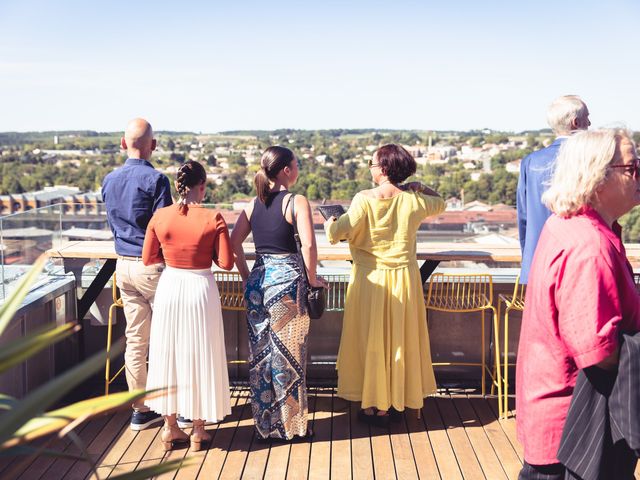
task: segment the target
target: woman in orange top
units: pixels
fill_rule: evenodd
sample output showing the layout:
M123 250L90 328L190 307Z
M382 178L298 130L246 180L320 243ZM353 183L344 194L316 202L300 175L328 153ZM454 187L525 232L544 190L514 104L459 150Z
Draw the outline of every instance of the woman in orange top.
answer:
M199 162L187 161L178 171L176 185L181 200L176 204L157 210L148 225L143 248L143 263L148 264L163 262L167 265L158 283L151 326L147 390L162 389L164 394L148 401L150 408L164 416L165 424L160 436L166 450L170 450L173 442L187 442L190 437L177 426L176 413L195 420L190 438L192 450L199 450L202 444L210 441L211 437L204 429L204 420L218 422L231 413L229 385L220 299L216 284L211 270L212 260L222 269L229 270L234 266L227 225L220 213L206 209L201 204L206 190L206 172Z

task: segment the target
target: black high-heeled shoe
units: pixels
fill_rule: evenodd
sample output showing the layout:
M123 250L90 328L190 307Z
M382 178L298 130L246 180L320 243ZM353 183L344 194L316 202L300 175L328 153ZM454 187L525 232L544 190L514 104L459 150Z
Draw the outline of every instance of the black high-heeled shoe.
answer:
M399 423L403 421L404 411L399 411L397 410L393 407L391 407L388 412L389 412L389 417L391 421L395 423Z
M389 421L389 414L382 415L378 415L375 413L371 415L366 414L363 410L358 410L358 420L362 422L370 425L384 428L388 427Z

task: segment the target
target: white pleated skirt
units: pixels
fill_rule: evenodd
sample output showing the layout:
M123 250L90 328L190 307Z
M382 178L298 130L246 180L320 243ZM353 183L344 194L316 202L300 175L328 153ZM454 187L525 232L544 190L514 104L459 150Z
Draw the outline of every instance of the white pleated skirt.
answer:
M212 273L209 269L201 270L178 269L167 266L162 274L156 291L151 326L147 390L162 389L162 395L144 401L154 411L163 415L177 414L190 419L201 419L214 422L218 422L231 413L230 394L221 306L218 289Z

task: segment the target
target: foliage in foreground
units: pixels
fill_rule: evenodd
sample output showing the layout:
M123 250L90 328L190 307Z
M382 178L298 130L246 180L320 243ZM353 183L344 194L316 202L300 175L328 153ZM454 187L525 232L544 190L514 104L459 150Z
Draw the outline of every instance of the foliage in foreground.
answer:
M74 388L104 366L107 352L101 351L61 375L37 388L20 400L0 392L0 456L7 457L39 455L68 458L89 462L94 475L98 478L93 459L88 456L86 447L72 429L94 416L124 407L128 408L133 401L145 395L144 391L123 392L84 400L53 410L48 410ZM47 327L16 340L0 343L0 374L20 364L38 352L76 333L81 327L75 323L59 326ZM14 292L0 307L0 336L5 331L44 266L47 257L41 256L28 274L24 276ZM39 446L33 446L32 441L47 436L55 440L54 432L59 437L69 436L83 453L76 455L56 451L47 448L47 442ZM144 479L180 468L184 463L180 461L173 461L111 478L122 480ZM125 346L121 342L111 348L110 356L119 355Z

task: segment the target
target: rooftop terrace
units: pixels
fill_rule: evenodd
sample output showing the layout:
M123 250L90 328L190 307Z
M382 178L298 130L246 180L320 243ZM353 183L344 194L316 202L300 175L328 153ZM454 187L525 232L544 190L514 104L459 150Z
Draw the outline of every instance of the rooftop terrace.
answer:
M488 479L517 478L523 456L515 435L515 412L511 409L509 418L498 420L497 397L479 395L479 369L475 367L438 367L435 374L443 390L426 400L419 419L414 411L406 412L402 421L384 430L357 422L357 406L335 396L335 360L342 322L340 309L335 307L312 325L309 346L310 419L316 436L311 440L289 443L260 443L255 440L247 389L242 386L247 375L247 335L242 311L225 311L224 326L230 376L234 382L232 415L219 424L209 427L215 438L207 450L193 453L184 447L165 454L158 438L159 427L135 433L128 428L130 410L117 411L79 424L70 435L38 443L65 453L67 458L35 457L7 459L0 456L0 478L43 479L108 478L177 459L187 460L177 473L165 474L161 478L334 478L341 479L382 478L484 478ZM104 348L106 311L111 303L110 273L106 274L89 302L85 297L107 265L115 263L112 242L83 240L92 230L102 235L109 234L104 217L97 213L78 236L76 228L87 225L86 218L76 226L71 219L73 210L56 205L0 219L0 272L3 279L1 300L41 252L56 250L53 258L1 340L6 343L41 324L77 321L83 325L82 333L0 377L0 391L21 398L47 379L67 369L93 352ZM519 246L443 242L440 237L437 242L418 244L419 258L442 270L479 270L493 274L494 305L499 293L512 292L519 259ZM429 314L429 330L433 362L480 360L480 331L477 313ZM347 273L349 253L346 243L331 247L324 243L318 251L327 271L338 268ZM508 358L514 363L517 349L519 314L511 316ZM489 329L485 341L487 363L491 365L495 354ZM627 252L634 264L640 263L640 245L627 245ZM118 308L114 336L121 336L125 327L122 312ZM68 456L87 455L95 465L97 476L92 473L90 464ZM100 376L87 383L93 390L103 381ZM123 379L113 384L113 391L126 389ZM344 289L344 279L334 282ZM122 365L115 361L114 372ZM78 445L86 445L84 455Z

